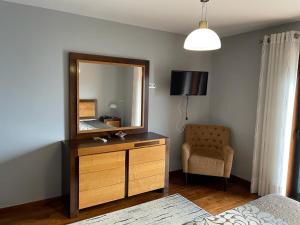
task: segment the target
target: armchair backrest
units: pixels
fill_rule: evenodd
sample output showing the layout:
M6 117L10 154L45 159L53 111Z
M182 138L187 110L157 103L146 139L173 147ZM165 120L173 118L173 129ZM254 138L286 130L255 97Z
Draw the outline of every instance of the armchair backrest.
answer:
M190 144L193 149L193 147L204 148L211 148L222 149L223 146L228 145L229 145L230 139L230 129L226 127L213 125L202 125L188 124L185 128L185 142L186 142Z

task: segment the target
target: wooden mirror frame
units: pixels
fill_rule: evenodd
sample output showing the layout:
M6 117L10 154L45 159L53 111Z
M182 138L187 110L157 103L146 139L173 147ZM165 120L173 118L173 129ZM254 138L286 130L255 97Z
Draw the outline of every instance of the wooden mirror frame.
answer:
M71 52L69 54L69 139L85 139L104 136L113 134L121 130L128 134L132 134L143 133L148 131L148 109L149 87L149 61L145 60L124 58L106 56L86 54ZM142 107L142 127L125 127L115 128L111 130L100 131L100 130L91 131L82 133L78 132L79 122L78 108L79 100L79 62L83 62L81 61L109 64L116 64L132 66L136 66L143 67Z

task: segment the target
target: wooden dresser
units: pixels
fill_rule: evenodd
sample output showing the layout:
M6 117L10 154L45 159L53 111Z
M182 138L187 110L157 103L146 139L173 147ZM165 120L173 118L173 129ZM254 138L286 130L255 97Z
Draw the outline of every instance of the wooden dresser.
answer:
M147 133L127 135L125 139L113 138L106 143L90 140L85 140L63 141L63 148L62 185L69 216L76 216L80 210L89 207L120 199L146 192L156 190L167 191L168 187L169 171L169 138L150 132Z

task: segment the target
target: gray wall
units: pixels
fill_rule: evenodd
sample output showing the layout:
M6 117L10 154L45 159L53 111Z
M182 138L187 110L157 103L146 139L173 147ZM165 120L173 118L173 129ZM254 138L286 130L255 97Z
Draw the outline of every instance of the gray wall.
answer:
M171 137L171 146L170 169L175 170L180 168L180 145L182 141L182 134L176 128L176 122L184 123L181 119L177 109L183 98L169 96L169 90L170 70L175 69L206 70L211 71L211 58L209 54L203 54L187 52L182 49L184 36L126 25L32 7L13 4L0 1L0 101L1 105L0 116L1 120L0 143L0 207L4 207L47 198L60 195L61 179L60 173L61 169L60 141L68 137L67 131L68 99L68 52L72 51L133 58L138 58L150 60L150 81L156 83L157 88L150 90L149 130L157 132ZM204 97L191 97L191 113L190 118L192 122L207 123L209 116L209 95Z
M249 180L251 179L254 138L257 102L258 86L260 66L261 48L259 42L265 34L273 33L291 30L300 30L300 22L283 25L267 29L224 38L222 40L222 49L215 53L212 60L213 64L211 96L211 104L210 111L212 123L224 124L232 129L232 144L236 151L233 169L233 174L242 178Z

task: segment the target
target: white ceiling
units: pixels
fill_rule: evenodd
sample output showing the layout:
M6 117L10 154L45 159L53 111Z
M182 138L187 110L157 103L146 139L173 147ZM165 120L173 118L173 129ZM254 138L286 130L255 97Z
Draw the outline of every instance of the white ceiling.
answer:
M199 0L6 0L6 1L56 10L81 15L129 24L181 34L186 34L196 28L199 20L201 5ZM208 16L209 26L222 36L226 36L236 34L280 24L300 20L300 0L211 0L208 4Z

